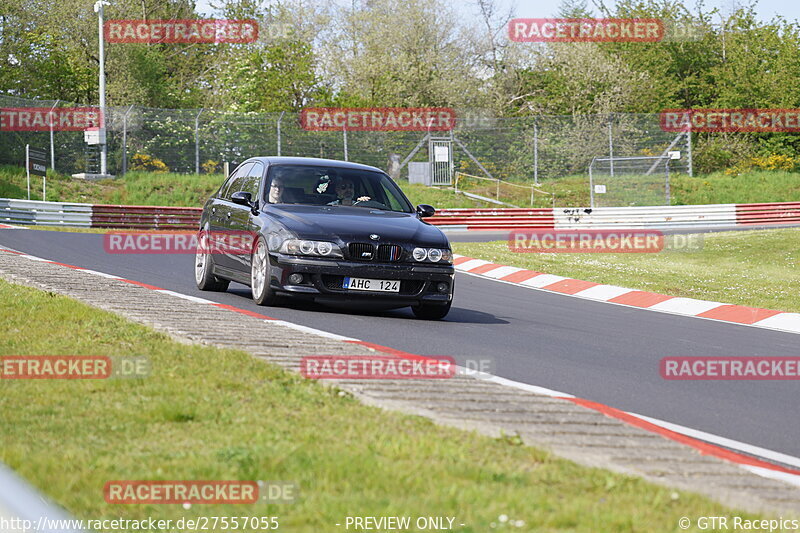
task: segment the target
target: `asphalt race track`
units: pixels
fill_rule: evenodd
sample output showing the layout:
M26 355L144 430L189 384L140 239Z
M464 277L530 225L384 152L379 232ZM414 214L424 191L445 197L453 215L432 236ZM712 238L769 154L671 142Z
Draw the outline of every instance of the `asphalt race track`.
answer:
M104 252L103 235L26 230L0 230L0 246L48 259L108 273L190 295L260 312L269 316L422 355L448 355L460 360L491 357L496 362L492 374L566 393L800 458L800 439L797 434L800 399L796 381L664 381L659 374L659 359L668 356L798 356L799 335L607 304L500 283L458 273L454 306L445 321L429 322L415 319L408 309L373 314L348 312L306 303L290 303L285 307L260 308L251 301L248 287L233 283L227 294L197 291L193 275L193 254L160 255L112 254Z

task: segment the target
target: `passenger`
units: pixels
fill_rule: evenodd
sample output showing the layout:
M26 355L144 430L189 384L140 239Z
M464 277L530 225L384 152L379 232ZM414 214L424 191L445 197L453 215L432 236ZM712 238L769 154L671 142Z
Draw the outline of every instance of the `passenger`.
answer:
M355 205L353 198L354 194L354 185L352 179L344 178L337 181L335 188L335 192L337 196L337 200L336 200L327 204L330 205L341 205L350 206ZM361 196L356 199L355 202L368 201L372 198L368 196Z

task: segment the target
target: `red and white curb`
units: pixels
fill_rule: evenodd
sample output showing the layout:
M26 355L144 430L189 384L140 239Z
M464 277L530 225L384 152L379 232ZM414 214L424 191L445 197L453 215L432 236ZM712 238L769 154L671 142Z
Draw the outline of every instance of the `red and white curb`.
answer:
M456 270L469 274L532 289L548 291L581 298L648 310L757 327L793 333L800 333L800 314L682 297L677 297L610 285L606 285L498 264L483 260L454 254L454 263Z
M27 227L7 224L0 223L0 229L28 229Z
M645 416L619 410L606 405L579 398L573 395L484 373L470 372L479 379L541 395L572 402L580 406L597 411L606 416L694 448L704 455L712 456L738 465L748 471L763 477L780 480L800 487L800 458ZM428 358L372 343L281 320L249 310L176 292L118 276L41 258L13 250L0 248L0 252L10 253L25 259L52 264L123 282L137 285L163 294L202 304L206 304L268 321L272 323L307 333L362 346L394 356L418 360ZM480 261L482 265L474 265L473 270L492 263L458 256L457 260L462 268L469 261ZM548 280L560 278L538 288L546 288L566 279L552 275ZM515 273L508 273L501 277L509 277ZM496 267L513 268L495 264ZM544 276L550 275L535 273Z

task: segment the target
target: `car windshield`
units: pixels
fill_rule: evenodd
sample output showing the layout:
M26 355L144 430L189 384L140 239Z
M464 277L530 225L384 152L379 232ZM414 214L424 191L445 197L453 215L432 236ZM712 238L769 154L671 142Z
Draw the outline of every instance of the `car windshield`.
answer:
M266 201L275 204L325 205L332 206L350 206L410 213L414 208L396 184L386 175L380 172L356 169L313 165L275 165L270 167L268 176L269 184L265 191Z

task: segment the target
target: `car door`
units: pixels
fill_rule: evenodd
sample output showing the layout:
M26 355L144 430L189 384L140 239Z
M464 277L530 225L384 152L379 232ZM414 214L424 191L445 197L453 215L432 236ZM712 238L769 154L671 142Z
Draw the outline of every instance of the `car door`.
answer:
M243 242L244 239L253 234L255 225L250 221L254 216L250 207L234 204L231 208L231 216L229 226L232 235L236 237L236 243ZM265 166L257 160L249 169L243 180L235 184L239 191L249 192L254 203L259 200L259 190ZM232 263L236 269L249 275L251 258L246 249L231 255Z
M241 189L242 182L247 179L249 170L253 167L253 162L246 162L237 169L232 175L230 181L220 193L218 200L212 207L211 221L212 246L216 245L214 258L214 262L216 266L228 269L236 269L236 261L233 256L226 248L226 235L230 233L234 208L238 206L231 201L231 195Z

